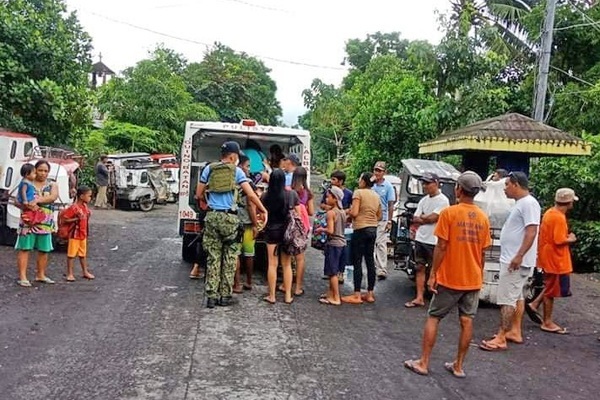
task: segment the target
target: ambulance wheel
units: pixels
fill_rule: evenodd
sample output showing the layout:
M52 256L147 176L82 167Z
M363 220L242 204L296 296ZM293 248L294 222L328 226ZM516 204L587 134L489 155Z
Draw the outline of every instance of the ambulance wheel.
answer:
M154 200L148 198L144 198L139 200L139 207L141 211L148 212L152 210L154 206Z

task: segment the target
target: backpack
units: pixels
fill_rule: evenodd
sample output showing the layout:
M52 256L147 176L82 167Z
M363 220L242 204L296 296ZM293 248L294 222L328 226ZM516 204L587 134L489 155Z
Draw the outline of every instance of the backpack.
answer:
M227 193L236 191L236 183L235 178L237 165L221 162L209 164L210 170L207 184L209 193Z
M68 209L64 209L58 212L58 224L57 235L59 239L66 241L71 238L75 230L77 222L66 222L64 215L67 210Z
M306 250L308 243L308 233L300 216L294 208L288 210L287 218L282 245L282 250L289 255L297 255L302 253Z

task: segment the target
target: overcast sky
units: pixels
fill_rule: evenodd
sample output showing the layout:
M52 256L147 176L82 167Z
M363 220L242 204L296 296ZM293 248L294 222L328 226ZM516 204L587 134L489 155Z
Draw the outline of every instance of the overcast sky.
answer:
M190 62L201 61L207 46L218 41L238 51L244 51L263 60L272 71L270 76L277 82L277 96L282 106L284 121L291 126L304 111L301 93L317 77L328 83L339 84L346 71L340 64L344 57L344 43L351 38L365 38L368 33L400 31L406 39L424 39L436 44L442 38L437 25L436 10L444 12L449 8L449 0L198 0L65 0L70 10L76 10L83 27L93 38L94 62L102 52L103 62L117 72L145 58L160 42L184 55Z

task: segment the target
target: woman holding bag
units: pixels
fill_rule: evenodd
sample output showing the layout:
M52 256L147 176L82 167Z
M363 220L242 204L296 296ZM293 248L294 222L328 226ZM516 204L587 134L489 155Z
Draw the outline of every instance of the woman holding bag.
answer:
M297 194L294 190L289 191L285 189L285 174L283 170L277 168L271 174L268 188L261 198L262 202L270 215L265 228L265 240L267 244L268 268L267 276L269 292L263 300L271 304L275 304L276 299L277 268L280 259L283 270L283 287L285 295L284 303L291 304L293 300L291 289L292 283L291 255L281 249L284 239L284 235L288 218L289 210L294 209L299 215L301 211L299 199Z

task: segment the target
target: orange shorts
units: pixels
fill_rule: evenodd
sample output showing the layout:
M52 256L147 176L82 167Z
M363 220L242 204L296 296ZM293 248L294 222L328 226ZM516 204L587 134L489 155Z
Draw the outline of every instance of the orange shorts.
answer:
M74 258L76 257L85 258L87 254L87 239L68 239L67 258Z

